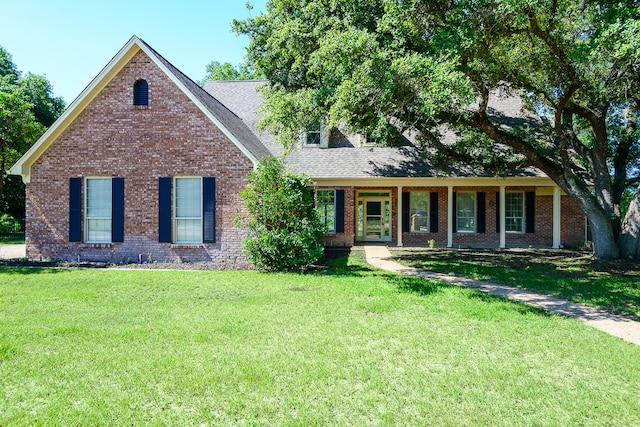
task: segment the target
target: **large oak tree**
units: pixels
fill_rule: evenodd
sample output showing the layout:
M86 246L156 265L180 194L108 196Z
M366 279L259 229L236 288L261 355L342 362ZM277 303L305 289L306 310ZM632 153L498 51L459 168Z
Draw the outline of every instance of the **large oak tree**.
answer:
M557 183L583 210L591 226L595 255L601 258L640 257L639 127L637 118L640 106L640 11L637 1L535 0L269 0L266 13L233 24L237 32L250 36L247 61L270 82L264 90L267 112L264 123L285 143L291 143L305 124L321 119L332 125L345 124L353 130L373 135L377 141L394 141L405 131L416 132L426 154L469 162L498 173L509 168L537 167ZM510 118L491 109L492 99L504 93L522 99L523 111ZM438 134L446 127L458 130L462 136L455 145L444 144ZM625 197L632 199L624 219Z

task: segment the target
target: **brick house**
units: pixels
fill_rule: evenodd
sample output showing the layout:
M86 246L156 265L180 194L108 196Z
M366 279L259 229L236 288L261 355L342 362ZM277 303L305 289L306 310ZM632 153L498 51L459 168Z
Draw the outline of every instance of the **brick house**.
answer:
M271 135L257 131L259 97L257 81L211 82L201 88L135 35L8 173L22 176L26 186L27 217L26 238L28 257L75 260L243 261L239 245L246 231L234 226L235 213L243 209L239 193L247 182L247 175L263 156L283 154ZM360 136L321 126L302 134L300 145L285 156L289 167L296 172L304 172L316 182L315 200L327 229L326 245L350 246L363 242L384 242L396 245L424 244L432 240L439 246L532 246L555 247L579 245L585 241L585 219L577 207L548 177L536 170L526 170L504 178L474 175L465 169L444 177L416 154L416 149L408 138L397 148L375 147ZM496 108L513 108L506 104Z

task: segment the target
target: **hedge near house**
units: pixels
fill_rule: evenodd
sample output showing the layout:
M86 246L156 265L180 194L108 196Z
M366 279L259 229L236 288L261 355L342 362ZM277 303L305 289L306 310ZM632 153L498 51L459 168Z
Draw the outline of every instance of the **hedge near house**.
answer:
M323 258L324 249L322 243L323 227L314 208L313 198L309 189L312 184L308 177L295 174L287 171L282 160L273 157L269 157L260 161L258 168L249 175L249 183L241 193L248 215L243 224L248 227L249 232L243 243L243 251L249 260L260 270L278 271L303 269Z

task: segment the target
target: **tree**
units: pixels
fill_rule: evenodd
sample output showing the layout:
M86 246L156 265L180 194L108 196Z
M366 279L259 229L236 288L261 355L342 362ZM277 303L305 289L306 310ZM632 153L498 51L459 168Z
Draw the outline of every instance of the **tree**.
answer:
M253 80L259 78L259 77L253 69L245 63L240 64L236 66L228 62L222 63L218 61L211 61L206 67L206 76L198 83L202 86L209 81L219 81L242 80Z
M12 180L10 184L10 194L4 194L5 184L8 180L5 172L20 156L26 152L42 133L54 122L64 109L65 104L62 98L53 96L52 86L45 77L29 73L26 77L21 77L16 65L11 61L11 56L4 48L0 47L0 193L0 211L15 215L20 213L24 214L24 184L18 180Z
M543 171L571 197L587 216L593 235L594 255L603 258L629 257L640 258L639 136L638 118L640 103L640 7L636 1L506 0L330 0L317 1L270 0L265 14L233 23L236 32L250 36L247 61L270 82L264 91L267 114L262 122L286 144L294 140L301 126L322 119L332 126L343 124L357 132L365 132L378 141L396 141L404 131L415 131L427 155L462 161L499 173L509 169L533 166ZM490 108L491 102L501 93L522 100L523 111L509 118ZM462 136L455 144L445 145L439 135L444 126L459 131ZM621 204L626 190L635 195L624 219Z
M248 259L260 270L298 270L306 267L322 258L323 254L323 247L322 243L323 227L315 210L310 190L311 182L307 177L294 174L286 170L283 161L274 157L269 157L260 161L257 169L249 174L249 183L241 193L249 216L246 222L249 232L243 243L243 250Z

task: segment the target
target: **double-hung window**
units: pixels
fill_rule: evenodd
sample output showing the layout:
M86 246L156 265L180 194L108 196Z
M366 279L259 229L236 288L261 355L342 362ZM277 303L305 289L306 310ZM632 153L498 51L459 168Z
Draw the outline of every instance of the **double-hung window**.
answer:
M513 233L524 233L524 196L522 192L506 192L505 197L505 231Z
M456 228L458 232L476 232L476 194L472 192L458 192L456 196L456 215L457 221Z
M199 177L176 177L174 180L174 189L175 193L174 198L174 242L181 244L197 244L202 242L202 179Z
M335 196L335 190L317 190L316 195L316 210L325 229L325 233L336 233L336 219Z
M86 178L85 203L85 241L88 243L110 243L112 238L112 179L101 177L99 178Z
M321 129L322 127L320 122L315 122L310 126L306 129L305 138L305 145L312 146L321 146Z
M429 220L428 213L429 193L425 191L411 191L409 196L410 210L410 232L417 233L425 233L429 231Z

